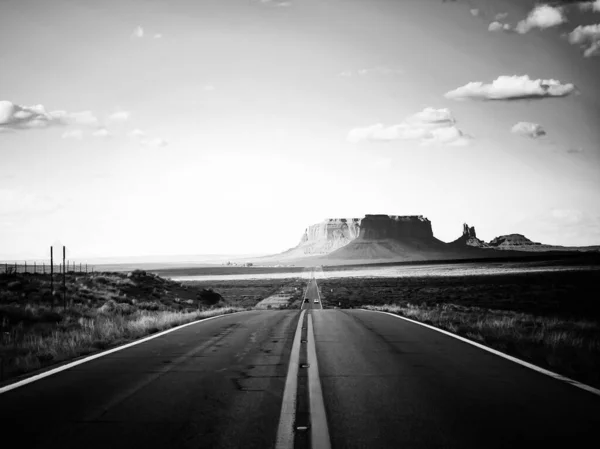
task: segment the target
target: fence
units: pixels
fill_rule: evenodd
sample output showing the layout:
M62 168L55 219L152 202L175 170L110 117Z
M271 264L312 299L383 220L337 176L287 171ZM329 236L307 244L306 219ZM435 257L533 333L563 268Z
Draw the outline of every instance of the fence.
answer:
M0 274L13 274L18 273L41 274L49 274L53 271L54 274L63 274L63 264L54 264L51 271L50 263L38 262L24 262L20 264L16 263L0 263ZM66 273L94 273L94 266L82 263L77 263L73 261L68 261L65 263Z

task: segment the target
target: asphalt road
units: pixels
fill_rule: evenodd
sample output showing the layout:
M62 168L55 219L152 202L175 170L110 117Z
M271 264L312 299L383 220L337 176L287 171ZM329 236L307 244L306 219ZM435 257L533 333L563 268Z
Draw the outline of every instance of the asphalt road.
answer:
M291 347L300 312L292 310L275 311L263 310L229 315L193 325L78 366L0 395L0 427L3 442L15 441L8 448L270 448L274 446ZM359 310L314 309L312 301L307 312L312 315L319 373L332 448L474 448L589 447L585 439L597 442L600 425L600 397L526 368L445 335L392 316ZM315 295L316 282L310 281L306 294Z
M186 327L149 341L83 364L0 395L0 435L7 448L129 448L270 448L275 440L290 352L299 315L298 311L273 311L263 310L229 315Z
M322 304L320 300L320 293L319 288L317 282L315 278L311 278L307 284L301 309L323 309ZM317 299L317 303L313 302Z
M443 334L389 315L359 310L325 310L313 314L317 358L333 448L457 448L545 448L590 447L586 441L597 441L600 424L600 397L542 374Z

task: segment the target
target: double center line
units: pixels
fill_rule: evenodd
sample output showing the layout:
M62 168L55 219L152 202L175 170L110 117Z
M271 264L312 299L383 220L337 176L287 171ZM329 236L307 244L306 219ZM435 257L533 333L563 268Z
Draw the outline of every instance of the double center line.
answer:
M291 351L282 404L276 442L276 449L299 449L303 448L320 449L331 449L330 440L318 368L312 315L310 310L305 309L301 311Z

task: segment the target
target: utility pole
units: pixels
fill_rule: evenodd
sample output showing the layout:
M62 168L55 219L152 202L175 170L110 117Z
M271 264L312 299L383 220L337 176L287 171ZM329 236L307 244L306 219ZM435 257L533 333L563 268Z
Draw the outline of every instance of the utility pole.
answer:
M51 245L50 250L50 256L51 260L50 269L50 282L52 299L52 303L54 303L54 298L53 293L54 295L53 278L53 265L54 267L53 260L53 248Z
M63 244L63 303L65 311L66 309L66 270L64 269L65 265L66 252L66 248Z

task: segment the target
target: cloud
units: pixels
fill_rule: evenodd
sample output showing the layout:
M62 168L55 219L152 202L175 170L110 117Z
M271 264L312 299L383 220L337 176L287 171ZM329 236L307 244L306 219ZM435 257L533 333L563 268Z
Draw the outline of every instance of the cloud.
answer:
M153 39L158 39L162 38L162 34L158 33L153 36L155 38Z
M161 138L156 138L148 137L146 133L139 129L135 129L129 133L129 136L137 140L141 146L156 147L164 147L168 145L167 141Z
M93 126L98 126L99 122L98 118L94 116L94 114L90 111L85 111L81 112L72 113L67 115L66 120L74 124Z
M542 127L541 125L529 122L520 122L511 127L511 132L517 134L524 136L529 136L527 137L535 138L546 135L546 131Z
M499 21L505 19L508 15L508 13L504 12L505 13L500 13L496 14L495 19L497 21Z
M144 35L144 30L141 26L137 26L134 30L131 35L132 38L142 38Z
M146 135L142 130L138 129L135 129L128 134L132 137L142 137Z
M503 24L497 21L493 21L495 22L491 22L488 28L488 31L492 32L501 31L507 31L511 30L511 26L508 24Z
M596 25L578 26L572 32L568 34L568 39L569 43L580 46L583 50L583 57L590 57L600 55L600 24L594 24Z
M164 147L168 145L168 143L166 140L159 138L144 138L140 140L140 144L144 146L155 147Z
M76 130L65 131L62 135L62 139L76 139L81 140L83 136L83 131L78 129Z
M470 13L474 16L479 16L480 12L479 9L475 8L474 9L470 9Z
M259 3L265 6L274 7L288 7L292 5L292 2L288 1L276 0L258 0L258 4Z
M429 107L407 118L401 124L384 127L381 123L363 128L355 128L348 133L347 140L352 143L357 143L363 141L373 142L378 141L413 140L417 140L423 145L441 144L453 146L466 145L472 139L455 126L455 120L448 109L435 109Z
M584 149L581 147L569 147L571 148L567 149L567 153L575 154L584 152Z
M131 114L130 112L126 111L118 111L108 116L108 121L111 122L123 122L128 120Z
M500 76L490 84L485 84L482 82L471 82L454 90L447 92L444 96L449 99L461 100L466 99L497 100L532 99L532 98L555 97L566 96L573 92L576 87L572 84L563 84L559 81L551 79L547 80L538 79L534 80L530 79L528 75L519 76L514 75L512 76Z
M61 126L73 124L94 126L98 124L98 119L89 111L71 113L61 110L47 112L43 105L25 106L21 106L8 101L0 101L0 128L20 129L45 128L52 126Z
M102 128L92 133L92 136L96 137L107 138L105 137L110 137L111 135L106 128Z
M525 34L533 28L545 29L559 25L566 22L567 20L561 7L554 7L547 5L541 5L536 7L531 11L526 19L519 22L515 28L518 33Z
M217 89L212 85L205 85L203 88L204 91L214 91Z
M402 74L406 72L401 69L397 69L384 66L377 66L372 68L365 68L354 71L350 70L345 71L340 73L339 76L346 77L351 77L356 75L360 76L373 75L393 75Z
M578 3L579 9L583 11L589 11L600 12L600 0L594 0L596 1L592 1L580 2Z

